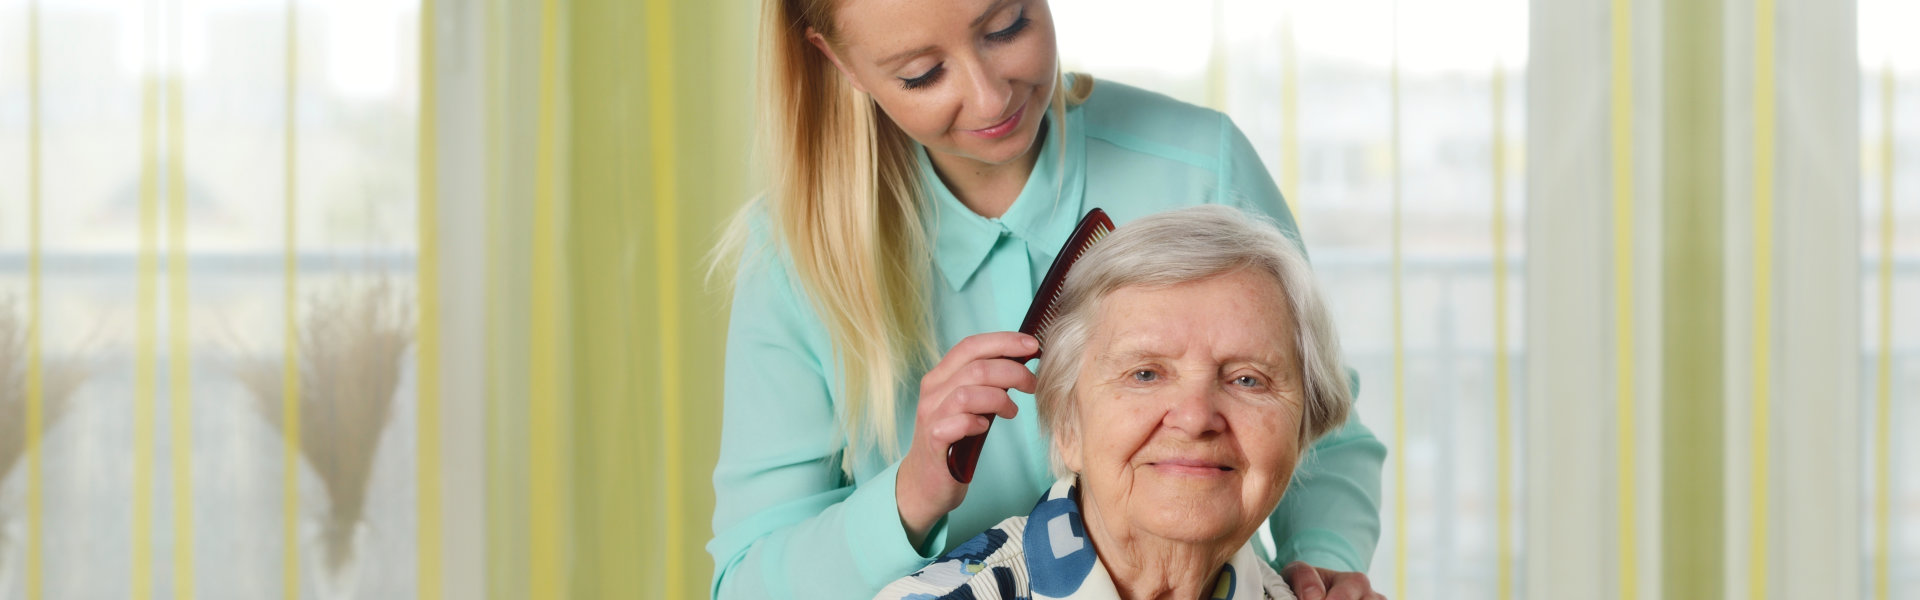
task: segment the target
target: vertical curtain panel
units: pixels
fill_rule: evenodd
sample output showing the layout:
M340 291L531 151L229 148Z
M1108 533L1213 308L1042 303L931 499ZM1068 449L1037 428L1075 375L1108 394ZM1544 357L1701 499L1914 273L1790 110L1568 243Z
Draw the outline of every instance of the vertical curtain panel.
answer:
M706 596L728 297L724 271L709 279L707 258L725 221L766 184L754 145L758 0L0 0L0 600L74 598L689 598ZM1920 391L1920 43L1903 28L1920 17L1906 0L1360 0L1052 1L1063 66L1223 111L1246 133L1293 209L1362 384L1356 413L1388 447L1379 543L1367 575L1392 598L1792 597L1823 589L1876 600L1920 595L1920 461Z

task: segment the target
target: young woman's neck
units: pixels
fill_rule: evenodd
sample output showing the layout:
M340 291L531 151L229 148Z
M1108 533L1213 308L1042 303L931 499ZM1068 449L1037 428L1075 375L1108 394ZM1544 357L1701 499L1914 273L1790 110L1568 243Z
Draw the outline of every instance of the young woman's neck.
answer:
M1044 144L1047 127L1043 122L1036 138L1027 151L1017 159L1004 164L995 165L956 155L934 151L927 152L936 174L959 201L973 212L987 218L998 218L1005 214L1023 190L1034 169Z

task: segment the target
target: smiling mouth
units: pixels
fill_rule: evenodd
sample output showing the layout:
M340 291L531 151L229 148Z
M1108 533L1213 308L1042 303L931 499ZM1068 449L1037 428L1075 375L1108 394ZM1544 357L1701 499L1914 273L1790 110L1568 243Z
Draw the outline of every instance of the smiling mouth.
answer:
M1019 110L1001 122L983 129L973 130L968 133L991 139L995 139L1006 136L1014 131L1022 120L1026 106L1024 104Z
M1167 460L1169 461L1148 462L1150 466L1169 468L1179 471L1204 473L1209 471L1230 472L1235 470L1231 467L1203 461L1177 460Z

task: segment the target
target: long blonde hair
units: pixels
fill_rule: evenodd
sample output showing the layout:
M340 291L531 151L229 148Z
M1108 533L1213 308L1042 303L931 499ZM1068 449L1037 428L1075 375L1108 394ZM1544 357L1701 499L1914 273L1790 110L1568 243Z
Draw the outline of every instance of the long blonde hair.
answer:
M875 445L888 462L898 459L896 385L909 374L928 367L937 357L929 290L930 246L922 218L927 206L916 164L914 143L867 95L855 89L807 39L808 27L832 40L834 0L764 0L761 18L760 89L761 142L769 167L769 192L736 214L716 251L714 266L738 260L747 240L748 221L763 208L771 215L774 244L791 258L795 274L827 331L837 360L837 380L845 398L839 415L846 441L840 467L851 475L855 458L866 445ZM1090 92L1091 77L1077 76L1071 91L1058 81L1050 103L1056 131L1064 138L1064 110L1069 99L1076 105Z

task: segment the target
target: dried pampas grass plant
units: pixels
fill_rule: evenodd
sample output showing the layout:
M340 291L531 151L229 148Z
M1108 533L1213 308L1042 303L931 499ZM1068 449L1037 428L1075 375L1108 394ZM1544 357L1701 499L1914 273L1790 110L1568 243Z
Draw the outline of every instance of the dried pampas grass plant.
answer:
M350 283L312 297L310 307L302 322L298 346L300 450L324 486L329 502L321 530L328 568L337 568L349 557L354 529L361 524L377 446L391 418L406 351L412 339L413 318L411 300L384 277L368 283ZM253 394L258 412L276 429L284 428L283 393L283 358L278 356L250 359L236 374Z
M9 297L0 299L0 482L4 482L16 467L22 464L27 448L27 427L28 325L17 300ZM71 395L85 379L85 370L74 361L42 360L42 433L50 429L69 410ZM8 522L7 506L0 502L0 525Z

